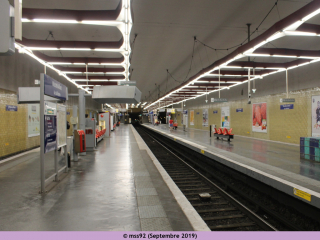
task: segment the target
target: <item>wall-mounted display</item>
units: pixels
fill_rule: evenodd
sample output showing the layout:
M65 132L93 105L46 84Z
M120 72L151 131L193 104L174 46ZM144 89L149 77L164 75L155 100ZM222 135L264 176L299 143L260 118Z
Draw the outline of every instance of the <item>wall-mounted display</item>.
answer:
M205 127L208 127L208 121L209 123L208 116L208 109L203 109L203 121L202 125Z
M28 127L28 137L40 136L40 105L38 104L28 104L28 113L27 117Z
M194 110L190 110L190 125L194 125Z
M252 126L252 131L254 132L258 132L267 133L267 103L254 103L256 104L252 104L252 117L253 121Z
M312 96L312 137L320 137L320 96Z
M221 107L221 124L222 128L230 128L230 108L228 107Z

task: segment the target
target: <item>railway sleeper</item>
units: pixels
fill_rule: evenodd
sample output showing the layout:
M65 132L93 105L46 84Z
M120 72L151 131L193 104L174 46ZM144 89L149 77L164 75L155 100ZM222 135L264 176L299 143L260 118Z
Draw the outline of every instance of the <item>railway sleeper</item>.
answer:
M239 209L235 208L218 208L220 209L216 209L200 210L196 212L201 213L206 213L215 212L219 212L234 211L239 211Z
M224 225L210 226L208 227L212 230L216 230L225 229L235 228L244 227L254 226L257 224L253 222L249 222L247 223L242 223L232 224Z
M213 221L220 220L231 219L242 218L246 217L246 216L242 214L237 214L239 215L222 216L212 217L204 217L203 220L206 221Z

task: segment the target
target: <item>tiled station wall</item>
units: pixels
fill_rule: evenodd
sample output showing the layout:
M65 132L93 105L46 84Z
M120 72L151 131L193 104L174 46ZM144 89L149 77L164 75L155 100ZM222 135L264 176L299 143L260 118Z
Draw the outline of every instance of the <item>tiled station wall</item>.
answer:
M209 127L202 126L202 111L207 108L209 115L209 125L214 123L217 127L221 127L221 107L230 106L230 124L234 134L244 136L283 142L299 144L300 137L311 137L311 102L312 96L320 95L320 72L319 70L320 64L311 64L300 68L289 70L289 98L295 98L294 109L290 110L280 110L280 106L287 103L280 103L280 98L286 98L285 73L281 73L269 76L255 82L257 91L251 98L253 103L267 102L267 123L268 129L267 133L258 133L252 131L252 104L248 104L248 99L247 95L248 87L247 83L234 87L229 90L225 90L221 91L221 98L228 98L228 103L211 103L210 99L206 105L204 96L193 100L187 101L184 109L188 109L188 127L197 129L208 130L209 132ZM195 117L194 126L190 126L190 110L194 110ZM211 93L207 99L218 98L218 93ZM239 108L243 108L243 112L235 112ZM181 104L173 106L176 108L181 108ZM181 118L177 119L181 127ZM219 112L213 115L213 111Z
M33 148L40 145L40 136L28 137L28 125L27 118L28 108L27 104L17 104L17 93L18 87L40 87L34 84L34 80L40 78L40 73L44 73L44 67L35 60L27 55L17 53L12 56L7 57L1 56L0 59L0 122L0 159L6 156ZM52 70L47 68L47 74L68 87L69 93L77 93L78 89L72 84ZM86 114L92 112L92 116L98 109L102 106L89 98L86 98ZM68 121L72 115L72 105L78 105L78 97L70 97L66 104L68 112L71 114L66 116ZM18 111L14 112L6 111L6 105L11 105L18 106ZM72 135L72 126L68 131L68 135Z

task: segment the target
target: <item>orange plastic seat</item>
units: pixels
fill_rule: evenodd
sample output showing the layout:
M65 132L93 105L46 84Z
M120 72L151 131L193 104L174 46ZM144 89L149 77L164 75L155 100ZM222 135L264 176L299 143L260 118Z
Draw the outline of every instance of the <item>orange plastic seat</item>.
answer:
M225 128L224 127L222 134L224 135L228 135L228 130Z
M230 128L229 132L228 130L228 135L233 135L235 134L232 134L232 130L234 129Z

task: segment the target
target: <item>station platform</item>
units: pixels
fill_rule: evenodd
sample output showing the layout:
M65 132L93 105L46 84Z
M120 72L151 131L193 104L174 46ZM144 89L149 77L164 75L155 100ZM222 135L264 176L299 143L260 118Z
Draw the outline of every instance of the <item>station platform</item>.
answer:
M80 156L79 162L73 162L66 177L59 182L57 186L45 194L39 194L40 178L39 148L0 162L0 231L173 231L210 231L207 226L163 169L160 164L132 126L122 124L111 133L111 137L105 138L98 145L96 151L89 152L84 156ZM49 156L46 160L46 174L50 174L50 170L53 166Z
M176 130L170 130L168 125L162 124L155 126L151 124L144 124L142 125L180 143L213 159L229 167L234 169L285 193L320 209L320 163L308 160L300 159L300 150L299 145L282 143L239 136L235 135L231 142L225 140L217 139L207 131L188 128L184 131L180 127Z

